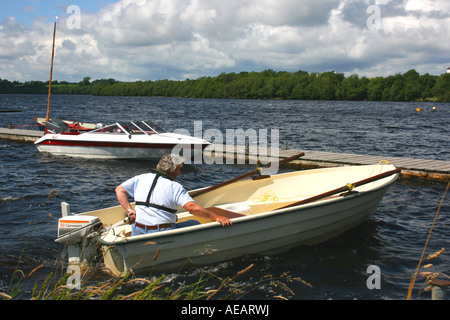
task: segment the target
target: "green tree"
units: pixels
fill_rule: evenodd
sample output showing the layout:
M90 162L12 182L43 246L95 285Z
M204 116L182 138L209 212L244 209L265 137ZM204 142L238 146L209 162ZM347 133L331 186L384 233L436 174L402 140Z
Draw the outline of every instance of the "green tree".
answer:
M398 74L389 79L392 84L388 87L389 89L387 94L386 95L384 100L397 101L404 101L404 79L402 75Z
M446 74L442 74L437 78L435 87L434 88L434 92L439 102L450 102L450 73L444 73Z
M418 73L414 70L410 70L403 75L404 81L404 87L403 91L404 97L402 100L410 101L414 101L421 97L422 91L423 91L423 87L419 81L420 77L419 73Z
M363 100L367 99L367 86L368 78L362 78L360 79L358 75L354 74L344 79L343 79L341 88L342 92L342 98L345 100Z
M92 79L89 77L84 77L82 81L81 80L80 85L82 85L86 86L91 85L90 80Z
M368 84L367 91L367 97L369 101L379 101L383 100L383 92L385 88L385 83L384 78L380 77L376 77L376 78L370 80Z

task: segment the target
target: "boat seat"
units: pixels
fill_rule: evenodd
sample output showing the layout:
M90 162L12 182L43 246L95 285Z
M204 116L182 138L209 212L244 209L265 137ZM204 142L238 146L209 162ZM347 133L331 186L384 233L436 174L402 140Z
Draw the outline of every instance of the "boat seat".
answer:
M235 212L221 208L215 206L213 207L208 207L207 209L218 215L220 215L226 217L230 219L241 217L246 215ZM187 212L187 216L186 213L182 213L183 216L178 219L177 223L183 222L189 220L196 220L203 224L204 223L209 223L213 221L210 219L192 215Z
M208 207L207 209L218 215L226 217L230 219L240 217L246 216L245 215L227 210L217 207Z

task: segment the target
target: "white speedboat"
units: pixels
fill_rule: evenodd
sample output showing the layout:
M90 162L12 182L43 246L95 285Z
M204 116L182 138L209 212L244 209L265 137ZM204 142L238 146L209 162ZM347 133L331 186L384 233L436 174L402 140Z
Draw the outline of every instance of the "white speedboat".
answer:
M374 212L388 188L398 177L400 170L391 165L380 165L341 167L300 171L269 176L260 176L222 185L218 188L206 188L190 192L198 203L232 219L233 225L225 228L219 223L196 217L180 208L178 212L178 222L193 219L200 221L199 225L138 236L131 236L131 225L122 222L126 215L120 206L77 214L71 214L67 204L63 203L63 217L59 219L58 236L56 242L68 245L69 263L79 264L88 263L96 253L102 258L105 265L114 275L121 276L130 270L172 268L178 268L186 263L205 264L223 261L248 254L269 254L282 252L299 245L314 245L334 237L366 221Z
M84 132L73 132L62 121L52 128L57 130L50 129L44 136L35 142L37 149L41 152L46 152L55 155L62 155L74 157L105 159L150 159L159 160L163 155L171 152L176 147L183 151L183 156L192 158L198 153L203 152L203 149L210 144L208 141L195 137L167 132L156 124L150 121L119 122L90 131Z

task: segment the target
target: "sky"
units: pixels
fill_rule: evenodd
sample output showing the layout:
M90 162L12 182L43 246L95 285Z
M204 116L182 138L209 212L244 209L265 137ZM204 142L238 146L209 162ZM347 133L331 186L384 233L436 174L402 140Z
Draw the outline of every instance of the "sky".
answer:
M414 69L421 74L441 75L450 65L450 0L67 0L0 0L0 78L22 82L34 80L47 81L50 75L53 29L55 20L57 24L53 80L77 82L88 76L93 80L113 78L120 81L175 80L195 79L205 76L217 76L222 73L259 72L269 69L277 71L338 72L348 76L354 74L367 77L388 76Z

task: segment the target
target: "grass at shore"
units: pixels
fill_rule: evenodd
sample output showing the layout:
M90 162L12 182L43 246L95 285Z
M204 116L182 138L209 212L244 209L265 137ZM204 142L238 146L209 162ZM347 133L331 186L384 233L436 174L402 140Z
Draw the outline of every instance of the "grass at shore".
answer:
M310 284L298 277L294 277L286 273L279 276L267 275L253 281L237 282L239 277L254 268L254 263L230 277L222 278L210 271L202 271L198 278L189 284L184 281L180 283L177 278L171 279L165 274L158 277L136 277L132 271L121 278L111 278L96 282L93 278L95 272L89 271L85 272L77 285L73 285L71 280L72 274L65 273L59 277L52 271L41 284L36 283L32 291L30 300L238 300L243 298L252 291L263 288L265 292L270 292L270 299L289 299L284 296L294 296L294 292L289 288L288 283L298 282L311 287ZM8 292L0 293L0 299L7 300L16 300L21 294L21 288L24 280L28 279L43 266L39 266L26 275L23 271L15 270Z

